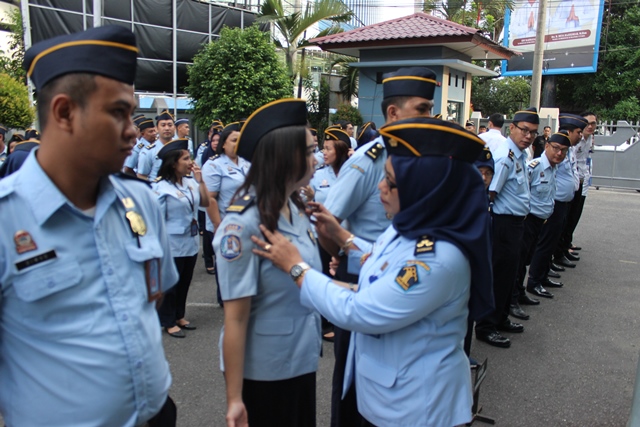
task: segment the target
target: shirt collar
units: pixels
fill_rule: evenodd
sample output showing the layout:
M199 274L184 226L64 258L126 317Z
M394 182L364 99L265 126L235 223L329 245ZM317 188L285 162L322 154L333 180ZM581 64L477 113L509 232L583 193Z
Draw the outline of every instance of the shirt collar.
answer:
M510 137L507 137L507 143L509 144L509 148L514 152L515 156L519 159L521 158L523 154L523 150L520 149L513 141Z
M541 162L543 166L543 170L549 168L554 169L555 167L551 165L547 156L546 153L542 153L544 154L539 158L541 158Z
M18 172L17 183L20 192L31 207L34 216L40 227L62 207L66 205L76 210L78 210L61 192L41 167L37 160L36 155L38 148L36 147L29 155ZM98 220L103 215L107 208L116 198L116 196L111 183L105 179L100 184L95 220Z

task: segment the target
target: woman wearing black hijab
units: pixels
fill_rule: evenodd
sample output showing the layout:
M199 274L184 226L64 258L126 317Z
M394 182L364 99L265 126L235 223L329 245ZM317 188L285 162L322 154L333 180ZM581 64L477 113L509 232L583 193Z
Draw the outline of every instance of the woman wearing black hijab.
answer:
M393 216L393 223L378 239L374 245L370 245L341 228L325 208L314 204L318 232L338 243L349 256L349 262L362 262L358 285L335 282L315 270L305 268L300 274L300 258L295 249L283 236L261 229L269 243L254 236L255 251L290 273L301 290L301 304L316 309L334 324L354 332L350 344L343 391L347 391L355 378L359 412L372 425L453 426L471 422L472 399L469 364L463 349L469 311L472 318L480 318L492 309L490 246L486 192L480 175L473 165L484 145L482 141L456 124L428 118L414 118L393 123L381 129L389 155L385 165L386 175L379 185L383 205L387 213Z

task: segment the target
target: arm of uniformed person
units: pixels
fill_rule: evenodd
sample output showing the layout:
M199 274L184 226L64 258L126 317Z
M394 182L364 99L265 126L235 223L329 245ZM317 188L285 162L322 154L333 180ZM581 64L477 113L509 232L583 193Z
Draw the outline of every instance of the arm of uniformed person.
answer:
M214 227L214 234L220 224L221 220L217 198L220 190L222 177L220 169L217 165L214 164L212 160L207 160L204 165L202 174L205 185L208 192L207 197L209 201L209 205L206 210L209 217Z
M315 309L330 321L341 328L366 334L379 334L388 333L405 327L423 318L469 290L470 274L469 262L459 249L450 250L446 258L448 262L444 264L430 255L419 254L401 265L389 266L377 280L376 285L354 292L336 285L334 281L320 272L310 269L303 274L296 284L301 288L301 302L304 306ZM253 252L268 259L281 270L289 272L291 268L302 260L294 245L278 232L272 233L261 226L261 230L272 245L268 251L254 249ZM252 240L263 250L266 243L253 236ZM408 278L403 277L408 271L413 275Z
M195 180L199 185L200 204L198 205L201 207L208 207L210 203L208 191L204 182L201 171L195 162L192 164L191 171Z
M151 164L147 164L147 158L151 156L147 156L147 149L142 149L139 154L137 169L137 176L142 179L147 180L149 174L151 169Z
M242 401L242 385L244 374L244 359L247 328L251 304L251 297L257 295L260 270L260 259L249 250L253 245L249 236L260 232L255 226L247 225L244 216L230 214L226 216L216 233L214 239L214 246L216 257L218 280L221 294L225 307L224 313L225 319L223 342L223 355L225 378L227 385L227 426L239 426L246 425L246 410Z
M326 208L341 222L350 216L366 202L371 195L368 189L377 187L378 183L372 173L368 173L374 165L368 157L358 155L349 158L342 166L336 181L330 188L325 204ZM325 247L328 252L335 255L332 251Z
M495 160L495 170L494 177L489 187L490 199L493 201L495 197L502 189L508 177L510 169L513 165L513 160L508 156L506 156Z

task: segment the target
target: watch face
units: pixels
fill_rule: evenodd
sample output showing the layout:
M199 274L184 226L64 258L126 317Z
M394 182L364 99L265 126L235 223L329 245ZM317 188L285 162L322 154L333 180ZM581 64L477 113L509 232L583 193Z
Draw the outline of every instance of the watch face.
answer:
M302 273L303 269L300 265L294 265L291 270L290 273L290 275L294 278L296 278Z

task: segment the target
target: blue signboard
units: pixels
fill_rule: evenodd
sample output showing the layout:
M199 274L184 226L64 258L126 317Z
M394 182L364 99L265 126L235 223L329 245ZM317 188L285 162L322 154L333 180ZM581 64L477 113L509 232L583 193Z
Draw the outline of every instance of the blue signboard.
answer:
M543 75L582 73L596 73L604 6L604 0L548 0L547 21L545 33L543 64ZM502 76L532 75L533 60L537 26L539 1L535 0L516 0L513 11L507 10L505 18L505 28L504 45L509 48L522 54L513 57L509 60L502 61Z

